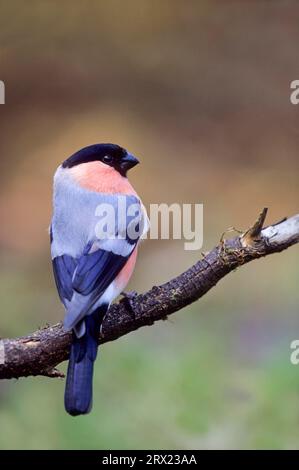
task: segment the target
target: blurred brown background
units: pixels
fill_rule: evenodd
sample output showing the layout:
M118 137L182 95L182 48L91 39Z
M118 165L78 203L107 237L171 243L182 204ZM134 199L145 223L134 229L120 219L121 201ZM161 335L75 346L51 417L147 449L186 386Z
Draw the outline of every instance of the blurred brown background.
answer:
M42 325L60 320L63 314L52 279L47 229L51 215L52 176L58 164L79 148L97 142L115 142L127 148L140 158L142 164L131 173L131 180L146 204L164 202L204 202L204 250L211 248L229 225L244 229L255 219L261 208L269 207L268 223L298 212L298 181L299 107L290 104L290 82L298 78L299 6L296 1L185 1L180 0L74 1L30 1L0 1L0 78L6 84L6 104L0 106L1 154L0 243L1 255L0 278L1 305L0 336L23 335ZM96 365L96 387L93 414L80 420L68 417L63 410L63 381L35 378L0 383L0 419L5 432L0 435L0 448L218 448L243 447L299 448L299 369L289 363L290 341L299 338L298 299L298 250L295 246L287 252L253 263L227 278L201 301L165 322L135 333L103 348ZM200 253L183 251L183 241L148 241L143 244L136 272L129 286L141 291L169 279L198 259Z

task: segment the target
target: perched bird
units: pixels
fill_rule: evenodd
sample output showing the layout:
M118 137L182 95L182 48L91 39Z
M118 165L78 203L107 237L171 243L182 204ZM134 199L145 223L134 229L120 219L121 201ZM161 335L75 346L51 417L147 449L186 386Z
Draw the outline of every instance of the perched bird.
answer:
M63 162L58 168L54 177L53 214L50 231L52 260L55 280L60 298L65 308L64 329L73 331L73 336L68 367L65 391L65 407L67 412L74 416L88 413L92 405L92 390L93 364L96 358L98 346L97 341L103 319L112 301L123 291L133 273L139 240L148 228L148 220L145 209L140 199L126 177L127 171L139 163L138 159L118 145L104 143L92 145L81 149Z

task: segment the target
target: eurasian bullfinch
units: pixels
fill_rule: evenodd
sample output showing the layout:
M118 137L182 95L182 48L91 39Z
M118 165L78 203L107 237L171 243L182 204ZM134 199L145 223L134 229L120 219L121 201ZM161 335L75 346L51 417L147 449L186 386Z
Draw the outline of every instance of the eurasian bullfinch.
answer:
M135 157L120 146L112 144L96 144L81 149L66 160L58 168L54 177L53 214L50 231L52 260L55 280L60 298L65 308L64 329L73 331L73 336L68 367L65 391L65 407L67 412L74 416L88 413L92 405L92 390L93 364L97 355L99 333L103 319L112 301L123 291L133 272L137 254L137 249L140 238L148 230L148 219L143 204L126 177L127 171L139 163ZM101 225L103 213L111 216ZM126 207L123 212L124 202Z

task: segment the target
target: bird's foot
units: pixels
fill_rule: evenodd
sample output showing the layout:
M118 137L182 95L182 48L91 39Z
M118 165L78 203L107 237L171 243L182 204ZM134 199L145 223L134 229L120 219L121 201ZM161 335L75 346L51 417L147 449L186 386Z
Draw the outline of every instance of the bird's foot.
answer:
M134 306L134 300L138 295L139 294L135 291L131 291L127 292L122 292L121 295L123 298L119 301L123 303L132 317L134 319L135 319Z

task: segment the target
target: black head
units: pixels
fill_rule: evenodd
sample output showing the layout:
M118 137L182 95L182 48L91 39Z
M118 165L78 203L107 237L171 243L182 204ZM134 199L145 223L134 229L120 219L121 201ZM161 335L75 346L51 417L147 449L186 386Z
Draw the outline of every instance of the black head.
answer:
M64 161L62 165L63 168L71 168L77 165L94 161L99 161L116 169L121 175L126 176L127 171L139 163L138 159L121 147L117 145L108 143L104 143L100 144L96 144L85 147L74 154Z

